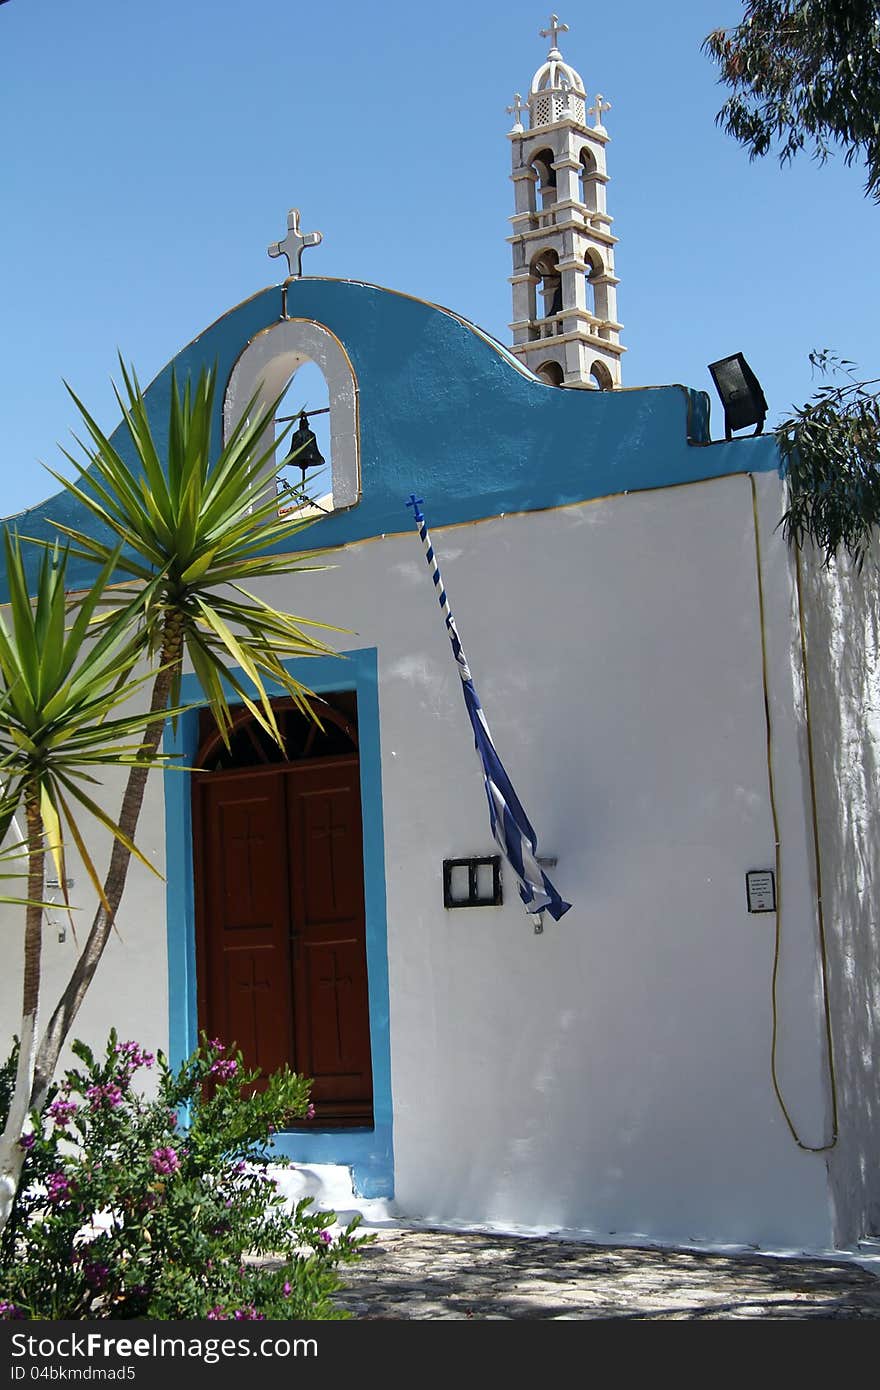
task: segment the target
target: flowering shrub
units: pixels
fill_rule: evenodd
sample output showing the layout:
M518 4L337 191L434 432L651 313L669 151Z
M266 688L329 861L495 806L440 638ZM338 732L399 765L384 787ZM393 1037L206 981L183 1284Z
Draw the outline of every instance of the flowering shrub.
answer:
M0 1319L38 1318L59 1319L129 1318L239 1320L340 1318L329 1297L340 1284L336 1266L355 1257L365 1238L353 1235L356 1222L332 1237L333 1213L310 1212L307 1198L290 1211L266 1168L288 1162L269 1152L271 1133L314 1112L308 1101L308 1082L284 1069L265 1079L245 1069L240 1052L232 1055L219 1040L207 1041L175 1072L160 1053L155 1057L112 1033L102 1061L80 1042L72 1048L81 1066L68 1071L44 1111L20 1141L26 1152L24 1174L12 1216L0 1241ZM0 1122L8 1108L14 1074L14 1057L0 1071ZM139 1070L155 1068L156 1096L147 1100L131 1083Z

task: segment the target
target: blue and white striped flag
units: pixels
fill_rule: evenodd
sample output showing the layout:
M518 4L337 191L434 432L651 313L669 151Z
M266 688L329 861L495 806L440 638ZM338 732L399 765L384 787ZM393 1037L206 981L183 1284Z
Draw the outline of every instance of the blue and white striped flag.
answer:
M412 507L417 528L423 543L461 679L464 699L473 730L476 748L481 760L489 808L491 830L496 843L517 877L520 895L527 911L537 915L547 911L557 922L572 905L563 901L537 861L537 838L497 754L468 666L449 605L421 506L422 500L412 494L407 504Z

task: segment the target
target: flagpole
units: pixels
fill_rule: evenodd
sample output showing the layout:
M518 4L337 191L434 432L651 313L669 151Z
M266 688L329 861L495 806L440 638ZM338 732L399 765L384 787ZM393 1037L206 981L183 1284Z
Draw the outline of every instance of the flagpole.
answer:
M537 837L498 757L459 637L422 508L423 500L412 493L406 505L412 508L416 527L421 538L461 680L464 699L474 734L476 748L482 763L493 837L518 879L520 896L539 933L543 929L543 913L546 909L557 922L570 907L560 896L544 872L537 858Z
M406 505L412 507L416 526L425 549L426 559L431 572L439 603L444 614L447 630L458 667L462 682L471 680L471 674L461 644L431 540L424 515L420 510L424 499L419 499L412 493Z

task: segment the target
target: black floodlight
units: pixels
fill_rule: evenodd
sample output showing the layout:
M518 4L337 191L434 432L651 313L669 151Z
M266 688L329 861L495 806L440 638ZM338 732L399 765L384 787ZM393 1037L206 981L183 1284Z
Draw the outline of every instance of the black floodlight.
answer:
M755 424L755 436L762 432L768 408L761 386L742 353L738 353L713 363L708 366L723 406L725 415L725 437L730 440L732 432Z

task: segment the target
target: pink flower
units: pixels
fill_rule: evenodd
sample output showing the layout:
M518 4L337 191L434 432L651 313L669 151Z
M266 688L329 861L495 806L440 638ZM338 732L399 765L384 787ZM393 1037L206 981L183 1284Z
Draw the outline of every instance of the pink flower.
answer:
M102 1085L94 1085L88 1088L85 1094L90 1103L92 1110L101 1108L114 1109L122 1102L123 1096L119 1086L114 1083L110 1082Z
M35 1142L35 1137L33 1133L25 1133L20 1138L18 1142L20 1148L26 1152L32 1148Z
M209 1041L209 1047L214 1050L220 1052L225 1052L225 1044L216 1038Z
M236 1074L238 1068L236 1060L232 1059L219 1059L213 1063L210 1069L210 1075L216 1076L219 1080L224 1081L228 1080Z
M78 1105L74 1102L58 1098L48 1108L48 1113L59 1127L64 1128L78 1111Z
M69 1196L72 1190L71 1183L64 1173L58 1171L49 1175L46 1180L47 1195L50 1202L56 1203Z
M310 1102L307 1109L305 1118L308 1120L314 1120L316 1112L314 1105Z
M154 1150L150 1158L151 1165L156 1173L163 1176L170 1175L179 1169L180 1161L176 1151L172 1147L164 1146Z
M0 1319L16 1320L24 1319L26 1315L23 1310L17 1307L13 1302L6 1300L0 1300Z
M283 1288L283 1293L284 1297L289 1297L292 1291L292 1287L289 1281L285 1281Z
M87 1284L96 1289L100 1290L106 1283L109 1272L109 1267L101 1263L88 1263L83 1265L83 1276Z
M325 1229L319 1233L319 1239L326 1245L330 1245L332 1242L332 1236L329 1231Z
M124 1071L120 1073L120 1079L124 1085L128 1083L133 1073L141 1067L151 1068L155 1061L154 1055L144 1050L134 1041L129 1041L122 1043L116 1043L115 1052L122 1059L124 1066Z

